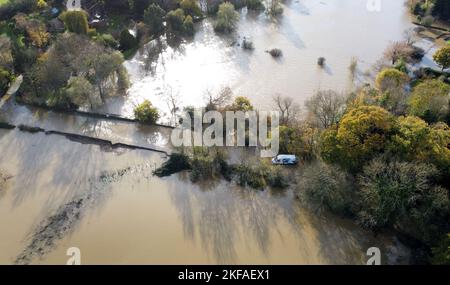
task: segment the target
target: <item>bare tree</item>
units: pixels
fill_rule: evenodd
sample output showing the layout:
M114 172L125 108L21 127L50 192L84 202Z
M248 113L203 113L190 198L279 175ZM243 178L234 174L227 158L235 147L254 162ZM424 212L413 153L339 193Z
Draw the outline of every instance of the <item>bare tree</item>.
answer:
M416 33L414 29L415 28L411 28L406 30L403 32L403 37L405 41L408 45L413 45L416 41Z
M283 125L287 125L291 124L296 120L298 115L300 111L300 106L296 103L295 103L291 97L282 97L282 96L278 94L273 99L276 107L280 113L280 124Z
M344 97L340 94L334 91L330 90L322 90L315 93L305 104L309 112L312 116L316 124L323 128L327 128L337 123L339 120L344 110L345 105L345 101Z
M167 85L166 87L167 91L165 93L165 97L166 103L171 114L171 123L172 125L176 125L177 121L177 112L180 110L179 107L182 103L178 92L174 94L174 93L171 86Z
M415 52L413 46L406 41L397 41L392 43L387 47L387 48L384 53L384 57L388 60L393 64L394 64L399 60L402 58L408 61L411 59L411 55Z
M213 94L210 90L206 90L204 97L205 97L206 105L206 110L216 110L223 107L228 103L229 103L233 96L233 95L232 91L230 87L223 87L217 94Z

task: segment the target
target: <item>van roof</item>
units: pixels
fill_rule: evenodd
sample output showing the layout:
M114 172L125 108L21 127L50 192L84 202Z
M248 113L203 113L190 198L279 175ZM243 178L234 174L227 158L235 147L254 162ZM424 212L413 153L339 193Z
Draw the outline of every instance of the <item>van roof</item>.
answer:
M277 159L296 159L296 156L294 155L280 154L282 155L277 155Z

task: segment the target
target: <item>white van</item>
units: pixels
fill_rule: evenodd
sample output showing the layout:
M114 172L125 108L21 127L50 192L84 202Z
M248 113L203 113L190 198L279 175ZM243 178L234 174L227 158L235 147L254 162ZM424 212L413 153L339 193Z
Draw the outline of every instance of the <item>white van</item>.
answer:
M296 155L292 155L280 154L282 155L278 155L272 159L272 164L279 165L295 165L298 163L298 159Z

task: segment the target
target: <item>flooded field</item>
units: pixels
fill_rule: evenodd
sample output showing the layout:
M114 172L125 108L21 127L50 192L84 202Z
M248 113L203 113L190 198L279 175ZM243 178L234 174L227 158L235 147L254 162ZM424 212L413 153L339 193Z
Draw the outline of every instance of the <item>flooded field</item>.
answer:
M404 262L409 252L396 243L395 239L381 236L376 237L347 221L328 216L317 216L302 208L294 198L291 191L258 191L237 187L224 182L213 182L206 185L193 185L183 174L163 179L152 176L151 171L163 161L164 157L150 152L138 151L108 152L97 147L68 141L63 138L0 130L1 167L12 176L0 195L0 225L3 229L0 244L0 263L65 264L68 258L65 250L74 246L81 248L83 264L156 264L215 263L328 264L365 263L367 247L379 246L386 255L385 262Z
M229 36L218 35L213 31L212 19L208 19L197 24L194 39L175 44L162 39L153 41L139 51L134 58L126 62L133 84L126 99L113 100L105 109L117 113L131 115L134 106L147 99L168 115L175 99L176 106L180 109L184 106L203 106L205 101L205 92L215 92L228 85L236 95L246 96L260 109L271 110L273 96L277 94L294 98L301 103L319 89L331 89L344 92L352 89L355 85L367 80L367 73L382 56L385 49L392 41L401 40L405 31L413 27L403 0L383 0L380 12L367 10L367 0L303 0L285 2L283 15L277 19L271 19L264 14L244 9L240 11L240 21L236 32ZM240 45L244 37L253 41L255 49L251 51L244 50ZM355 78L350 77L349 67L353 57L359 61ZM272 58L266 51L276 47L282 50L283 56L278 59ZM317 66L318 57L326 57L326 67L323 69Z
M166 159L164 154L140 150L112 149L70 140L62 136L26 133L16 130L0 130L0 168L8 177L0 190L0 264L65 264L68 258L66 252L69 247L80 247L83 264L331 264L366 264L368 247L379 247L383 253L382 263L408 263L409 250L390 235L374 235L349 221L332 216L313 214L300 205L291 188L284 191L258 191L242 188L224 181L215 181L204 184L192 184L184 173L163 179L152 176L152 171ZM101 111L131 116L135 105L147 98L166 113L162 120L167 120L171 106L203 106L205 91L214 92L229 85L235 94L249 97L258 108L270 109L272 96L276 94L293 97L300 104L316 90L328 88L343 92L366 80L370 70L391 41L402 39L404 31L412 26L402 0L383 0L381 12L369 12L366 7L366 0L306 0L301 1L286 1L283 16L276 20L270 20L262 13L252 13L242 10L237 33L228 37L218 36L213 32L211 18L196 24L197 33L193 39L180 43L169 43L164 39L151 42L125 63L133 83L127 97L111 99ZM11 100L1 107L0 119L17 125L24 124L119 142L157 148L171 152L170 129L76 116L17 105ZM238 45L244 37L250 38L255 46L255 51L245 51ZM353 57L359 59L356 78L350 78L348 67ZM276 61L265 51L272 48L281 48L284 56ZM326 68L317 68L317 57L326 57ZM433 42L423 42L427 49L434 50ZM432 62L427 54L425 61Z

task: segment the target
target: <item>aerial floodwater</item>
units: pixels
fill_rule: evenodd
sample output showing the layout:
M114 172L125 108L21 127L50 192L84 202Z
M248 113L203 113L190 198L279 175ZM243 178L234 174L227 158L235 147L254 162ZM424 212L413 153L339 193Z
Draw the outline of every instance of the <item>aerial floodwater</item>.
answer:
M72 247L81 248L82 264L366 264L368 247L381 248L383 264L407 263L410 252L393 234L385 233L377 235L360 227L353 221L322 213L312 212L298 202L293 186L283 191L271 190L260 191L240 187L223 180L192 184L186 172L162 178L151 175L167 158L165 152L171 152L170 129L90 118L84 118L20 106L10 101L3 106L0 118L14 124L25 123L43 128L93 136L108 140L156 148L162 152L109 148L61 136L0 129L0 168L10 176L0 194L0 264L66 264L67 250ZM289 0L284 3L284 14L276 20L271 20L263 13L239 9L240 18L236 31L228 36L216 35L210 18L195 23L197 32L193 38L174 43L162 38L150 42L124 63L131 77L131 87L126 96L112 98L99 110L132 117L134 107L147 98L164 113L160 122L169 123L170 106L175 104L180 111L185 106L205 106L205 94L228 86L236 96L247 96L258 109L271 110L273 95L291 96L300 105L317 90L326 89L347 92L373 77L373 67L391 41L402 40L404 32L413 26L404 0L382 0L381 11L368 11L366 0ZM252 40L255 48L249 52L240 46L244 37ZM273 48L281 48L283 56L275 59L266 52ZM350 75L349 66L354 58L358 61L355 77ZM326 59L326 68L319 68L316 61L320 56Z
M200 106L204 104L206 92L213 93L224 87L230 87L236 96L246 96L260 109L271 110L273 96L278 94L296 99L300 104L317 90L330 89L343 92L351 90L359 83L366 81L375 63L381 58L386 47L394 41L402 40L404 32L413 26L406 6L403 0L381 1L381 11L368 11L366 0L330 0L318 1L314 0L298 1L290 0L285 2L283 16L276 20L270 19L262 12L248 11L244 8L240 12L240 20L236 31L232 34L224 37L215 33L210 19L199 22L194 39L174 43L161 39L152 41L138 52L133 59L126 62L133 84L126 99L114 100L107 108L117 113L132 114L133 107L148 98L154 105L170 114L171 99L175 97L177 106ZM250 39L254 44L254 50L244 50L240 45L244 37ZM277 47L282 50L283 56L277 59L272 58L266 51ZM350 75L349 69L352 59L358 60L358 67L355 76ZM316 64L319 57L326 58L326 66L323 70Z

